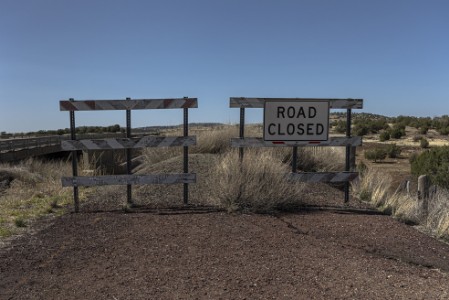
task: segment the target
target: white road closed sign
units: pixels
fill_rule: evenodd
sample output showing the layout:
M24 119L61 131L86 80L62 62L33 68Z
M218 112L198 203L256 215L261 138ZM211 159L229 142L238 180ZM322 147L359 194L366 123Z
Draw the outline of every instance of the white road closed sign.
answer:
M264 141L328 141L329 117L329 101L266 101L264 108Z

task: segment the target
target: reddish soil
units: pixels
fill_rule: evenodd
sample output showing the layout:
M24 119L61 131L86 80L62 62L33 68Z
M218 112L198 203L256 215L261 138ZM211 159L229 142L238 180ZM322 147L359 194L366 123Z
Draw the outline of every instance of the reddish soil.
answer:
M106 212L70 214L56 219L45 228L31 236L25 236L14 241L6 248L0 249L0 299L449 299L449 246L393 219L367 210L350 208L319 210L308 210L296 213L275 215L229 214L204 208L189 209L141 210L136 213Z

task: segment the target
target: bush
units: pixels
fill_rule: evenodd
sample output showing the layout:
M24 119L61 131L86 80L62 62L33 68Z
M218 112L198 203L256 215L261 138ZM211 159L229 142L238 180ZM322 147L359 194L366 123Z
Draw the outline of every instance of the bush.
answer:
M427 134L427 133L429 129L428 127L424 126L425 127L420 127L418 131L419 133L424 135Z
M429 143L427 139L423 138L420 140L420 147L423 148L427 148L429 147Z
M354 134L357 136L363 136L368 134L369 132L369 131L368 127L359 124L354 127Z
M390 137L395 139L399 139L403 136L405 136L405 129L404 129L400 127L395 127L397 128L392 129L390 135Z
M428 175L432 183L441 187L445 188L449 188L449 146L442 147L436 147L421 153L412 160L411 161L411 173L416 176L424 175Z
M390 135L388 131L383 131L380 135L379 139L380 139L381 142L390 140Z
M438 132L442 135L449 135L449 127L444 127L437 129Z
M346 131L346 121L340 120L339 120L335 122L335 131L338 133L345 133Z
M244 159L241 163L238 156L238 151L233 151L223 154L213 173L216 182L210 183L215 187L213 197L217 199L221 206L229 211L273 212L279 210L287 210L300 205L303 197L303 183L291 183L287 180L286 176L290 171L287 165L276 159L272 151L245 151Z
M395 144L391 144L387 146L386 151L388 157L391 158L397 158L400 154L402 151L402 149Z
M386 149L382 148L377 148L370 150L366 150L364 154L365 158L372 161L377 162L386 158L387 157L387 153Z
M14 221L14 222L17 228L18 226L19 228L22 227L22 228L27 226L25 221L23 217L17 217Z

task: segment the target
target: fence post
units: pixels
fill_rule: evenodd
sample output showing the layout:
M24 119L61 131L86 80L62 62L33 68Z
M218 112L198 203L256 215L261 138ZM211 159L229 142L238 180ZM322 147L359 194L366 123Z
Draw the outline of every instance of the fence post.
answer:
M183 108L183 136L186 137L188 136L188 108ZM189 171L188 164L188 146L184 146L183 149L183 171L186 175ZM183 186L183 198L184 204L188 204L189 188L189 187L188 183L184 183ZM183 97L186 98L188 97Z
M428 176L426 175L420 175L418 179L418 191L417 195L418 201L418 215L420 220L423 221L427 218L428 212L429 187L430 182Z
M353 148L349 145L346 145L345 169L348 173L351 169L351 148ZM346 137L350 138L351 136L351 131L352 111L349 107L349 109L347 109L346 132ZM350 185L349 181L345 183L345 192L344 203L350 202L349 201L349 191ZM355 154L354 157L355 159Z
M293 146L292 149L292 173L296 173L297 171L297 148L298 148L297 146Z
M239 138L242 139L244 138L244 134L245 118L245 109L244 107L240 107L240 117L239 134ZM239 149L239 155L240 163L242 162L244 154L244 149L245 148L241 147Z
M131 110L127 109L126 112L126 136L127 138L131 138ZM132 170L132 163L131 161L132 157L132 153L130 148L127 148L126 151L127 170L127 174L131 176ZM133 203L132 198L132 185L128 184L127 187L127 202L130 206ZM127 101L131 100L131 98L126 98Z
M70 111L70 122L71 136L71 140L76 140L76 136L75 117L75 113L74 111ZM77 177L78 175L77 150L73 150L75 151L72 151L72 173L73 177ZM75 213L79 213L79 195L78 186L74 185L73 189L74 193L74 205ZM75 100L72 98L68 100L72 102Z

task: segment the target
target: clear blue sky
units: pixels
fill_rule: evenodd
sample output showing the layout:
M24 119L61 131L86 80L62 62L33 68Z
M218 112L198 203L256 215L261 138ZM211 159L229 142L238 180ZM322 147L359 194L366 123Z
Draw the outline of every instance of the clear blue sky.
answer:
M69 127L68 112L59 112L59 100L73 98L78 100L95 99L199 97L199 109L191 109L190 122L238 122L239 110L229 108L229 96L268 97L365 98L363 112L389 115L437 116L449 113L449 1L445 0L340 0L271 0L159 0L121 0L0 0L0 131L15 132ZM133 126L178 124L182 122L182 110L133 111ZM78 112L76 125L125 125L125 112ZM256 109L248 112L248 122L262 122L262 110Z

